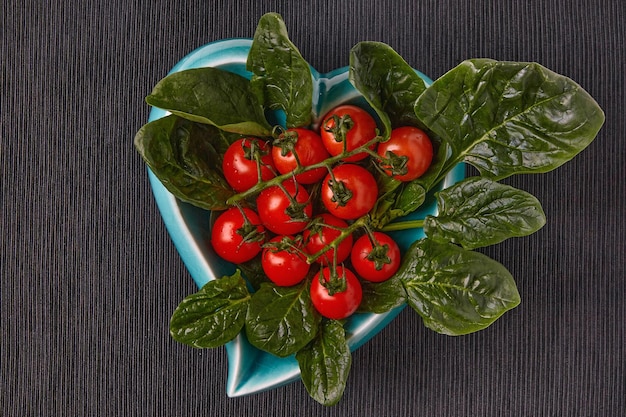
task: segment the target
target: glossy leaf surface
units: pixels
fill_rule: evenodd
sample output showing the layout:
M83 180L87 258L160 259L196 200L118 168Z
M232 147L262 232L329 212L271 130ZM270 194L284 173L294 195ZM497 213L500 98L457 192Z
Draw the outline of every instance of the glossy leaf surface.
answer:
M395 308L403 306L406 302L406 293L401 282L396 275L387 280L379 283L362 280L363 299L359 307L359 312L384 313L389 311Z
M336 404L342 397L349 374L351 363L351 355L342 324L338 321L332 320L326 320L320 327L320 331L314 340L295 355L300 368L302 381L311 397L321 404L328 406Z
M264 110L254 94L249 80L242 76L219 68L206 67L189 69L170 74L157 83L150 95L146 99L147 103L193 121L213 125L223 130L244 135L261 136L269 136L271 132L271 127L265 119Z
M262 284L259 290L254 294L249 307L246 322L246 334L249 341L253 346L280 357L284 357L293 354L310 342L317 333L321 317L315 310L311 302L308 288L309 280L299 285L290 287L280 287L266 283Z
M223 151L231 139L229 135L212 126L200 124L174 115L169 115L146 124L139 130L134 139L135 147L151 170L171 193L181 200L209 210L221 210L227 208L225 201L235 193L221 174L221 162Z
M500 179L518 173L541 173L549 171L568 161L585 148L595 137L604 122L604 114L592 97L571 79L553 72L535 63L507 62L484 59L474 59L463 62L437 80L418 98L415 108L416 115L430 129L451 146L451 154L446 167L465 161L473 165L485 176Z
M361 92L370 105L375 109L385 128L384 136L388 137L392 128L409 125L416 126L420 123L415 114L414 109L415 101L426 88L425 81L408 64L402 57L389 46L380 42L360 42L351 49L350 57L349 78L357 90Z
M233 339L237 336L244 326L247 308L250 297L246 284L238 271L233 275L210 281L197 292L185 298L174 311L170 323L170 334L176 341L198 348L212 348L221 346Z
M520 297L512 276L503 265L480 253L466 250L450 243L439 243L427 238L416 242L409 250L397 275L402 281L407 293L407 304L420 314L426 326L437 332L452 335L466 334L486 328L505 312L520 304Z
M472 249L496 244L508 238L526 236L538 231L546 222L545 215L538 200L529 193L489 179L480 177L473 177L465 180L437 193L438 215L425 217L424 229L427 236L441 242L451 242L459 244L467 249Z
M301 127L306 126L311 122L312 109L313 82L310 66L303 58L295 45L290 41L285 24L281 17L275 13L269 13L262 16L258 24L248 58L247 69L254 74L251 81L255 89L265 105L273 110L282 109L285 113L287 127Z

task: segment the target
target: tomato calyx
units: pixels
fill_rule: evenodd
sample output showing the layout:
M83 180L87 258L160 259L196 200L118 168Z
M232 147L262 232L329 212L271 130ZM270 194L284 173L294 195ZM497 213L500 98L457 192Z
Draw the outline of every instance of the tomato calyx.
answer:
M274 131L274 133L276 136L272 142L272 146L280 149L282 156L286 156L290 153L292 153L298 163L298 166L300 166L300 161L299 163L297 152L295 152L295 146L298 140L298 132L291 130L285 130L281 127L277 126Z
M295 236L283 236L278 239L274 239L261 245L264 249L266 248L272 252L277 253L283 251L299 254L305 255L300 248L302 244L302 238L299 234Z
M320 283L327 291L328 295L332 296L338 293L346 292L347 288L347 281L345 271L342 267L342 275L339 275L336 267L331 267L330 270L329 278L327 279L324 278L323 274L318 274L318 278Z
M259 182L262 177L261 174L261 170L263 166L269 166L263 162L262 158L270 154L268 148L264 148L259 145L256 140L249 140L251 141L242 142L243 157L247 159L256 163L257 167L257 171ZM244 146L247 144L249 146Z
M261 157L269 154L268 150L265 150L260 146L258 144L255 140L250 140L245 142L250 146L245 146L242 141L242 148L244 157L249 160L254 161L260 162Z
M293 195L286 189L282 183L277 184L277 185L289 200L290 204L285 210L285 214L294 222L307 222L311 219L306 213L306 208L310 203L309 199L303 202L298 202L297 199L298 193L300 192L300 188L296 186L295 191L295 195Z
M328 185L331 189L333 194L331 201L339 206L343 207L347 205L350 200L352 199L353 195L352 191L349 188L348 189L343 181L337 181L336 179L332 179L328 181Z
M408 165L409 159L407 156L397 155L391 151L386 151L385 158L381 158L378 154L377 158L378 160L378 166L389 175L394 176L402 176L407 174L408 170Z
M343 144L344 153L346 152L347 146L347 140L346 140L348 132L354 127L354 123L350 115L346 114L341 117L335 114L324 121L323 127L324 131L331 133L333 137L336 142L342 142Z
M391 259L388 255L389 251L389 244L380 244L375 240L371 240L373 245L372 250L367 256L366 259L374 263L376 270L382 270L385 265L391 263Z
M332 170L329 170L330 179L327 183L332 192L332 196L330 201L336 204L341 207L345 207L353 197L353 192L346 186L345 182L336 179L334 174Z
M244 210L239 206L237 206L243 217L243 225L236 230L237 234L242 237L242 241L238 244L240 246L251 243L264 242L265 238L265 232L259 232L258 225L253 224L249 219Z
M254 161L256 164L257 178L259 179L258 183L262 182L262 171L263 167L267 167L274 171L271 166L268 165L263 162L263 157L270 155L268 147L264 148L259 145L256 140L250 140L241 143L241 147L243 152L243 157L250 161ZM248 146L245 146L247 142Z

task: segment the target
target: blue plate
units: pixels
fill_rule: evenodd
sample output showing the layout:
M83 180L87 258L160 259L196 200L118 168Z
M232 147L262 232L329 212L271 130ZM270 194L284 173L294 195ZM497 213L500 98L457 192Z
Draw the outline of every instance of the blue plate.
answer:
M188 270L199 288L210 280L234 273L234 266L218 257L209 246L210 212L179 201L170 193L149 169L149 179L160 211L168 231ZM231 397L240 396L274 388L298 379L300 372L295 357L279 358L255 348L248 343L244 334L240 334L236 339L226 345L229 365L226 393ZM170 73L192 68L205 67L218 67L250 78L252 74L245 69L248 52L252 41L248 39L229 39L211 43L197 49L185 57L172 69ZM331 109L341 103L351 102L369 108L367 104L348 80L348 68L344 67L324 74L312 69L314 84L314 98L313 109L316 122ZM401 307L384 314L356 314L349 319L345 326L351 350L355 350L375 335L400 313ZM421 228L392 233L403 252L414 241L424 236ZM421 209L411 214L411 218L422 219L428 214L436 214L436 200L430 195ZM461 163L450 172L442 184L444 188L464 178L464 167ZM149 117L150 121L166 116L168 112L153 107ZM418 72L428 85L433 82L426 76Z

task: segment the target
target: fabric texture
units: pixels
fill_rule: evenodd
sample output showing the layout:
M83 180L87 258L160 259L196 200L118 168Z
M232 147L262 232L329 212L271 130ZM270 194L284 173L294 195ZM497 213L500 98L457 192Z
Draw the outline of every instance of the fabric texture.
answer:
M626 3L621 0L454 1L450 0L345 1L315 0L299 2L85 0L80 2L5 0L1 35L0 142L0 416L379 416L626 416L626 221L626 116L626 82ZM179 59L199 46L223 38L252 36L260 15L271 10L280 13L303 56L321 72L348 65L348 50L361 39L387 42L414 67L435 79L468 57L537 62L580 83L606 112L606 123L596 140L570 163L545 175L514 176L506 182L534 194L542 203L549 223L532 237L512 239L484 251L510 269L517 282L523 303L483 332L461 337L442 336L425 328L418 315L406 308L388 327L353 354L353 366L343 400L329 409L311 400L300 382L246 397L229 398L224 394L228 364L224 349L196 350L175 343L168 334L169 317L179 302L196 289L165 229L148 184L145 165L133 147L133 137L149 115L144 98Z

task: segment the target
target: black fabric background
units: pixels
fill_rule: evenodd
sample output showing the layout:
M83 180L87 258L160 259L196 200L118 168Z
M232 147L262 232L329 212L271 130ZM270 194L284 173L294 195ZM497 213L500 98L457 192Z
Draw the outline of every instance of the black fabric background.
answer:
M330 1L187 1L89 0L76 2L4 0L1 31L0 242L1 323L0 342L0 415L5 416L491 416L626 416L626 300L625 265L626 203L625 123L626 5L623 1L516 0ZM511 240L484 251L510 269L518 283L523 303L483 332L453 339L425 329L417 315L407 309L375 338L354 353L350 379L342 402L330 409L311 401L300 382L239 399L225 396L227 365L225 350L195 351L170 340L167 321L179 301L196 288L164 229L147 180L145 167L131 144L135 133L147 118L149 109L142 99L182 56L207 42L230 37L251 37L259 17L268 10L282 13L293 40L307 60L321 72L347 65L349 48L362 39L388 42L413 66L435 79L467 57L536 61L579 82L606 111L607 122L594 143L566 166L542 176L517 176L506 181L536 195L543 204L549 223L532 237Z

